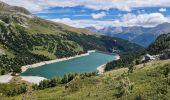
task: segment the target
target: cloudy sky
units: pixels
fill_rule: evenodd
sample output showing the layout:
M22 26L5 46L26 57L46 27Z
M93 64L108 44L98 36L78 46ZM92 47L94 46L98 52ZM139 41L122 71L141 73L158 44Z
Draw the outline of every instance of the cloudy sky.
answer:
M1 0L11 5L21 6L26 8L34 14L42 18L58 22L60 22L76 27L88 27L92 26L98 28L102 28L108 26L136 26L151 27L155 26L164 22L170 22L170 0Z

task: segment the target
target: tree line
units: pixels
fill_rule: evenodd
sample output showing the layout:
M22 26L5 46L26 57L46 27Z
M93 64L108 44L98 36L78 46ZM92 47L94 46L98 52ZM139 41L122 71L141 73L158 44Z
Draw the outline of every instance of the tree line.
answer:
M33 84L32 87L34 90L39 90L40 88L40 90L52 87L54 87L60 84L66 84L71 81L76 77L78 77L78 76L82 78L87 77L96 76L97 74L97 72L90 72L88 73L72 73L66 74L62 77L57 77L50 79L41 81L39 84Z

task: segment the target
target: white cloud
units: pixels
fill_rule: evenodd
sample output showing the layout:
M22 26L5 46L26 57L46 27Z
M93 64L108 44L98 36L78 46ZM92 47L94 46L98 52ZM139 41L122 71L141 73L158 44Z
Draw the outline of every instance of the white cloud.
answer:
M162 12L166 12L168 10L165 8L160 8L159 11Z
M111 26L117 27L122 26L126 27L137 26L149 27L153 27L159 24L166 22L170 22L170 18L168 17L166 17L160 13L156 13L146 14L148 13L142 14L137 15L129 13L128 14L122 15L123 16L119 19L117 19L113 21L109 21L93 20L73 20L69 18L55 19L49 19L56 22L58 22L62 23L72 26L82 28L92 26L98 29L100 29L104 27Z
M50 7L68 7L81 6L85 6L85 7L97 10L107 10L111 8L116 8L120 10L127 11L132 11L130 10L136 7L164 7L158 10L161 12L162 12L166 11L165 7L169 7L170 5L170 0L157 0L156 2L153 0L0 0L12 5L21 6L26 8L35 13L38 12L44 11L44 9L48 9ZM87 20L74 20L66 18L60 19L53 19L53 21L61 22L72 26L79 27L84 27L93 26L99 28L106 26L104 25L111 26L138 26L151 27L164 22L169 22L170 18L163 15L164 14L158 13L154 13L148 14L143 11L140 11L137 15L129 13L129 14L122 15L118 16L121 18L113 21L107 21L91 20L85 19ZM92 14L92 16L94 19L98 19L104 17L106 14L103 12L100 13Z
M104 17L105 15L106 17L106 13L105 12L102 12L98 13L92 13L91 15L93 19L99 19Z
M156 3L155 0L1 0L12 5L15 5L24 7L28 9L33 12L41 11L47 8L52 7L69 7L80 6L84 6L88 8L99 10L107 10L111 8L116 8L120 10L127 11L131 11L132 8L139 7L169 7L170 5L170 0L156 0Z
M69 18L64 18L60 19L48 19L55 22L63 23L74 27L82 28L92 26L98 29L100 29L106 26L112 26L113 24L113 22L111 21L106 21L92 20L73 20Z
M113 22L114 26L139 26L148 27L152 27L165 22L170 22L170 18L164 16L163 14L159 13L154 13L146 14L148 13L142 14L137 15L129 13L124 15L123 14L122 18L118 19Z
M20 6L25 8L32 12L42 11L43 9L48 8L44 5L47 5L42 3L45 3L40 1L42 0L0 0L7 3L8 4L16 6Z

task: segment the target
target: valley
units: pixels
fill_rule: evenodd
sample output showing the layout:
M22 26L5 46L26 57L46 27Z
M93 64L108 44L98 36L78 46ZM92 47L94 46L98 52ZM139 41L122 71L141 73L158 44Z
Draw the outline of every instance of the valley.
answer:
M1 29L0 38L0 50L4 52L2 54L1 52L0 61L0 66L2 66L0 69L1 74L5 74L11 72L20 73L21 71L21 66L27 65L44 61L52 60L61 58L74 56L80 54L86 53L89 50L98 50L107 52L111 52L113 48L114 49L118 49L121 53L126 52L132 52L143 49L142 47L133 43L131 43L125 40L117 38L113 38L106 36L99 35L96 33L91 32L85 29L77 28L76 28L59 23L57 23L43 19L37 17L29 14L20 12L21 13L15 13L23 10L21 9L23 8L19 8L14 11L10 12L12 11L8 8L13 7L7 4L5 4L1 3L3 4L1 4L3 8L0 12L1 13L0 18L0 25Z
M153 2L139 1L116 1L112 0L106 1L84 1L76 0L78 1L65 0L61 1L53 0L38 1L34 0L21 0L23 1L2 0L0 3L0 100L170 100L170 27L168 13L169 8L167 6L170 2L164 1ZM139 7L144 5L147 7ZM166 6L162 4L167 4Z

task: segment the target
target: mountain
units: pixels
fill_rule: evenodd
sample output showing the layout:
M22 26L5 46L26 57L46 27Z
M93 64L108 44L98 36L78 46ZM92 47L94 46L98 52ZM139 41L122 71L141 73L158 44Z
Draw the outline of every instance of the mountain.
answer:
M116 61L112 61L106 64L106 66L105 70L108 70L106 71L111 70L117 68L131 66L133 63L134 65L134 61L137 64L142 63L141 60L141 58L147 54L152 55L154 55L152 56L157 58L156 59L164 60L169 59L170 59L170 33L166 33L168 34L162 34L156 38L156 40L152 43L145 49L142 51L141 51L134 53L129 53L121 55L121 59ZM153 56L155 55L157 55L157 56Z
M8 12L19 13L17 12L26 14L30 15L31 13L26 9L22 7L14 6L12 6L0 1L0 9L1 13L4 12Z
M155 27L150 28L140 27L135 26L133 27L105 27L102 29L97 29L93 27L87 27L86 29L90 30L90 31L102 33L105 35L112 36L112 37L116 37L128 40L135 43L140 45L144 47L146 47L150 45L159 35L170 32L170 23L162 23L164 24L160 24Z
M36 63L42 61L72 56L83 53L87 52L89 50L94 49L98 50L111 52L113 48L119 50L121 53L126 52L134 52L143 49L141 46L134 44L122 39L105 36L97 34L98 33L91 32L85 29L71 27L60 23L56 23L51 21L45 20L32 15L29 11L24 8L21 7L11 6L2 2L0 2L0 9L1 7L0 14L0 70L1 74L5 72L6 73L13 71L14 72L19 72L21 71L20 67L24 65Z
M165 51L170 50L170 33L166 34L163 34L158 37L155 41L156 42L154 42L146 49L148 53L149 52L151 54L160 54L164 52Z

